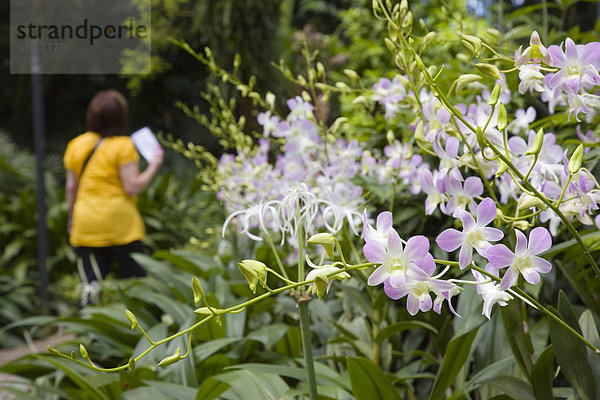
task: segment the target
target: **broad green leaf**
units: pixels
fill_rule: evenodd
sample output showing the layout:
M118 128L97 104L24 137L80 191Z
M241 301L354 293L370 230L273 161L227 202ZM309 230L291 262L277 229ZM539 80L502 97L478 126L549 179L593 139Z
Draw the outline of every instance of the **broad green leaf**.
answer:
M532 375L532 383L534 394L537 399L552 399L553 393L552 395L553 368L554 354L552 345L550 345L542 352L533 366Z
M583 336L592 344L597 348L600 348L600 335L595 323L593 315L590 310L585 310L579 318L579 324L582 330ZM600 354L596 354L590 349L586 347L589 363L593 373L595 382L595 390L596 394L600 394Z
M430 331L437 335L438 331L436 328L429 324L421 321L415 320L408 320L395 323L384 328L378 333L375 339L375 342L380 343L396 334L406 330L410 330L418 328L422 328Z
M241 400L249 399L256 400L277 400L285 394L289 388L287 384L277 375L245 370L237 370L213 376L216 379L231 386L231 391Z
M467 360L472 343L480 327L479 325L468 332L452 339L447 345L442 363L437 373L429 399L431 400L446 399L446 390L450 387L459 371Z
M224 392L229 389L229 385L216 379L213 377L208 377L199 387L196 396L196 400L213 400L217 398Z
M399 393L393 386L389 380L378 367L373 364L367 359L360 357L355 358L351 357L346 357L347 367L352 387L352 391L357 400L387 400L400 399Z
M252 332L245 337L249 340L255 340L261 342L267 349L271 349L277 341L281 339L286 333L289 327L289 326L285 324L280 323L266 326Z
M151 380L145 380L144 382L153 389L155 394L152 398L158 398L157 395L162 395L162 398L182 400L195 400L196 396L196 389L177 384L167 382Z
M511 398L521 400L535 400L535 398L530 385L525 380L510 376L500 376L491 378L483 382L484 383L496 387ZM551 397L545 399L553 399Z
M507 357L492 364L482 369L475 374L466 384L463 389L463 392L452 396L451 399L458 398L465 393L468 393L476 389L483 384L483 382L487 380L497 376L501 376L514 365L515 362L513 357Z
M501 313L507 338L511 347L514 356L517 363L529 381L531 380L533 347L530 336L525 333L525 328L521 316L520 301L511 301L505 306L501 308Z
M34 355L37 357L47 362L63 372L79 387L86 392L90 399L101 400L110 400L110 398L96 387L95 387L88 382L89 376L84 375L79 371L82 367L68 360L52 356L40 355Z
M555 357L563 375L567 380L576 390L580 397L584 400L591 400L595 399L595 387L594 378L589 364L587 358L587 354L584 345L577 339L573 336L571 332L553 319L549 318L551 342L554 346ZM566 323L577 332L581 331L575 314L565 294L561 290L558 300L559 311L549 307L550 311L561 316Z
M216 352L233 343L243 340L242 338L218 338L202 344L194 346L193 351L196 361L200 363Z

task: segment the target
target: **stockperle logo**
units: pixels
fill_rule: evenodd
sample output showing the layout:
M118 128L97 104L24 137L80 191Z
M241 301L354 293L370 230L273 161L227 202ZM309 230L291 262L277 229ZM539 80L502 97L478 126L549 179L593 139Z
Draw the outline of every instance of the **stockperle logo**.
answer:
M150 73L151 28L150 23L150 0L123 1L119 0L55 0L51 1L37 0L10 0L10 74L28 74L33 73L56 74L145 74Z

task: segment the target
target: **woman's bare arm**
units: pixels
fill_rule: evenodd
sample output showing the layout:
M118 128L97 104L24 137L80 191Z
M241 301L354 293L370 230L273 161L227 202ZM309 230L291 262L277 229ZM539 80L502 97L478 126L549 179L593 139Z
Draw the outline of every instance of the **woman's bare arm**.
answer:
M133 162L122 165L119 169L119 173L123 190L130 195L136 195L142 191L150 182L163 162L163 158L164 154L161 148L155 156L153 160L149 163L147 168L143 172L139 173L139 166L137 162Z

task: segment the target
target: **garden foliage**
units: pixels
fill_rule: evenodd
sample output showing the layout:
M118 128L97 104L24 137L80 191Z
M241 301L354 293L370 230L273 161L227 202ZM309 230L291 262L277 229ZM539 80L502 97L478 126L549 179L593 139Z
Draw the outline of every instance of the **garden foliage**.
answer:
M211 258L187 251L161 251L138 258L151 275L140 281L108 283L105 287L106 305L83 308L80 318L25 320L11 325L60 324L85 335L46 354L26 357L2 368L25 377L33 392L48 397L135 398L158 392L174 398L446 399L552 399L594 399L600 397L599 256L598 112L600 108L600 43L588 34L551 29L553 17L544 12L537 32L521 10L502 16L510 30L492 29L484 20L470 16L461 4L441 5L373 0L369 16L360 8L340 14L347 31L346 42L331 40L329 49L346 48L352 68L335 68L307 43L299 54L307 72L297 75L284 62L275 65L300 91L281 107L274 94L255 92L255 77L245 81L217 64L210 48L200 53L183 42L175 42L255 105L258 131L247 128L246 117L235 114L235 100L225 101L216 85L207 96L213 116L199 115L198 110L181 103L182 110L210 129L226 152L217 159L200 145L165 140L166 144L194 160L201 169L197 185L215 192L225 211L217 252Z

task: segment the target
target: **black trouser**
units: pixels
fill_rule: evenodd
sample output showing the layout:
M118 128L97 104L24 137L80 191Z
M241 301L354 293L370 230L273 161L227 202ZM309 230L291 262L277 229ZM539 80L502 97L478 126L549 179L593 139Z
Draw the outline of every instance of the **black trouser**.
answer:
M144 246L142 242L138 240L128 244L122 245L102 247L74 247L75 255L83 261L83 269L88 282L104 279L111 270L111 264L116 261L119 265L119 269L117 275L120 278L141 277L147 275L141 267L131 256L132 253L144 253ZM97 265L100 276L98 278L92 263L92 253Z

